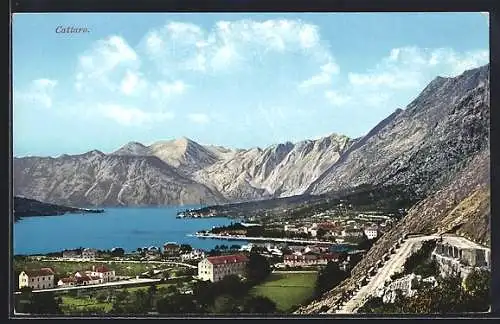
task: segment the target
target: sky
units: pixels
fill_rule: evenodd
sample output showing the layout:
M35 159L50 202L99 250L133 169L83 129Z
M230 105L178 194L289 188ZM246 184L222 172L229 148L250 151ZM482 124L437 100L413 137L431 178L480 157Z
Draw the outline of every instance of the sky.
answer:
M355 138L363 135L395 110L409 104L431 80L438 76L451 77L489 62L489 30L487 14L473 13L159 13L98 13L14 14L12 26L13 151L15 156L58 156L62 154L79 154L95 149L108 153L131 141L149 145L157 141L186 137L201 143L237 148L266 147L273 144L319 138L335 133ZM56 33L57 26L87 28L88 33Z

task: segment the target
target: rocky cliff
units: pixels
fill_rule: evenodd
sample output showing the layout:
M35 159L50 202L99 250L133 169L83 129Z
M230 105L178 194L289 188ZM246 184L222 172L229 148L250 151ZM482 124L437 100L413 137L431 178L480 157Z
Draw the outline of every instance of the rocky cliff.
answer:
M465 162L466 166L452 177L444 186L412 207L404 218L400 221L387 233L382 236L368 252L364 258L353 269L349 278L317 300L299 309L296 313L308 314L325 312L332 307L335 301L339 299L342 293L355 285L377 261L382 259L383 255L401 238L406 234L416 233L431 234L436 233L440 234L453 233L463 236L477 243L489 246L491 233L490 222L490 158L489 149L486 148Z
M308 188L307 193L318 194L365 184L379 185L386 184L401 184L410 186L423 197L437 189L459 170L467 159L486 147L489 136L489 66L467 71L455 78L445 78L439 77L432 81L406 109L398 110L379 124L364 137L360 139Z

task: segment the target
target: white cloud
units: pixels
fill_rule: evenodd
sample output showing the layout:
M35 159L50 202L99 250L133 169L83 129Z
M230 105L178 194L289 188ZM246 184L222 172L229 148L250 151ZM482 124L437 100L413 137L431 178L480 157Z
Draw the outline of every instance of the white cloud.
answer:
M467 70L484 65L489 61L489 50L478 50L459 53L449 48L420 48L412 46L393 49L372 68L362 72L347 72L347 83L338 89L332 90L327 90L324 94L327 100L333 105L339 106L347 104L360 106L379 107L400 107L406 105L417 92L421 90L433 79L437 76L455 76Z
M141 94L144 89L148 87L148 84L146 80L144 80L139 72L134 72L128 69L124 78L122 79L120 87L121 92L127 95Z
M352 99L350 96L340 93L336 91L329 90L325 92L325 96L330 103L335 106L342 106L351 101Z
M312 87L316 86L327 85L332 82L332 76L339 73L339 68L337 64L333 62L329 62L320 67L320 72L309 79L304 81L299 84L299 88L303 89Z
M175 116L170 112L148 112L132 107L125 107L120 105L114 104L99 104L98 107L101 114L105 117L111 119L120 124L126 126L133 126L156 122L160 122L171 119Z
M122 38L118 36L110 36L108 38L95 42L90 50L81 55L78 59L75 88L79 91L105 87L106 89L114 91L120 89L119 83L116 79L121 79L122 74L127 73L126 71L132 71L137 70L140 65L140 60L138 55L132 47Z
M160 28L149 31L141 43L144 50L162 69L164 73L171 74L177 70L188 70L202 72L211 72L232 71L246 66L254 60L260 60L265 56L273 53L277 54L288 52L299 53L304 57L316 60L318 65L324 67L322 73L327 73L324 69L328 70L334 64L332 58L321 41L318 27L299 20L275 19L257 21L245 19L233 21L218 21L211 30L205 30L196 25L188 23L170 22Z
M15 92L14 96L19 102L41 107L48 108L52 107L53 103L53 92L54 88L58 85L58 81L44 78L38 79L32 81L27 89L19 92Z
M373 70L363 73L348 73L348 79L349 83L354 86L371 87L384 87L396 89L409 88L417 88L422 86L424 82L428 81L428 77L437 75L448 76L453 76L462 73L463 71L477 67L487 63L489 59L489 54L487 50L480 50L463 53L458 53L453 50L448 48L424 49L412 46L392 49L389 55L380 62Z
M197 124L208 124L210 121L210 117L207 115L203 113L190 113L192 114L188 114L188 116L189 120Z
M122 38L117 36L112 36L95 42L91 48L79 57L78 61L75 86L78 92L84 92L87 98L94 101L87 105L99 107L98 111L91 112L95 115L100 115L113 120L123 125L141 125L173 118L173 113L165 113L151 112L155 109L164 109L171 96L183 94L188 86L181 80L167 81L153 70L147 69L141 62L140 54ZM158 51L162 49L163 44L161 39L152 34L148 41L148 45L152 51ZM113 104L95 104L95 102L113 102Z
M159 81L155 84L151 86L150 96L153 101L159 104L165 104L172 96L176 95L180 95L186 92L188 87L184 82L180 80L175 80L177 81L169 82L163 81Z

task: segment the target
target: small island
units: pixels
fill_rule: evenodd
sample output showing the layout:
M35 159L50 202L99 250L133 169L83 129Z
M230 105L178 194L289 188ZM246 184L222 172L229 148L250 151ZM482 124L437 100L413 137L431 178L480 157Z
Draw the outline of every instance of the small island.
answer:
M53 204L41 202L37 200L16 196L15 195L14 200L13 216L15 221L19 220L23 217L48 216L53 216L62 215L68 213L102 213L105 211L101 209L91 209L72 207L64 206Z

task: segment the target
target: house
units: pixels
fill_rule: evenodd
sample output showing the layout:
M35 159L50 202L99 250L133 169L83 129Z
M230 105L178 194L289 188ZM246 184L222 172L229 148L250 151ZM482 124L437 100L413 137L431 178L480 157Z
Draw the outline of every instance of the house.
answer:
M357 229L343 229L341 233L342 237L346 237L357 238L362 237L364 233L361 230Z
M159 248L155 246L151 246L147 248L147 252L145 252L149 255L155 255L160 254L160 248Z
M192 252L186 253L181 255L181 260L183 261L192 260L203 259L205 256L205 252L202 250L198 249L194 249L190 251Z
M75 286L76 284L76 279L73 277L68 277L66 278L62 278L58 281L57 286L60 287L66 287Z
M80 253L79 254L77 250L65 250L64 252L63 250L62 257L65 258L79 258L81 256Z
M90 260L94 260L95 259L97 254L97 250L95 249L86 248L84 249L83 249L81 257L82 257L82 259Z
M330 246L322 245L309 245L311 246L306 246L304 250L302 251L305 253L313 252L314 253L325 253L329 251L330 250Z
M19 276L19 288L25 287L29 287L34 290L45 289L49 289L54 287L54 271L50 268L42 268L38 270L26 270L21 272Z
M290 245L287 249L291 251L294 254L302 254L304 252L305 248L304 246L297 246Z
M78 272L77 272L74 277L77 286L82 285L86 286L87 285L103 284L102 279L96 276L90 276L86 274L82 274Z
M247 243L249 244L243 245L241 246L239 250L242 251L246 251L250 252L254 246L254 244L252 243Z
M292 254L286 255L284 257L284 262L285 266L295 267L300 266L305 266L326 265L330 261L334 262L338 261L339 255L338 253L328 253L326 254L319 254L321 255L313 254L296 255Z
M115 271L110 269L106 266L104 265L100 265L102 266L92 266L92 270L89 270L84 273L91 276L91 277L95 277L99 279L102 279L100 283L105 283L113 281L116 279Z
M209 280L212 282L216 282L222 280L225 276L230 275L244 275L246 266L248 259L245 255L235 254L237 255L231 255L208 257L204 259L198 263L198 277L202 280Z
M372 239L376 238L378 236L378 232L377 228L373 227L369 227L364 229L364 233L367 238L371 240Z
M173 242L168 242L164 244L163 249L163 254L168 257L172 257L179 256L180 251L180 247L177 243Z
M298 230L296 226L294 225L285 225L284 227L284 231L287 232L297 232Z

